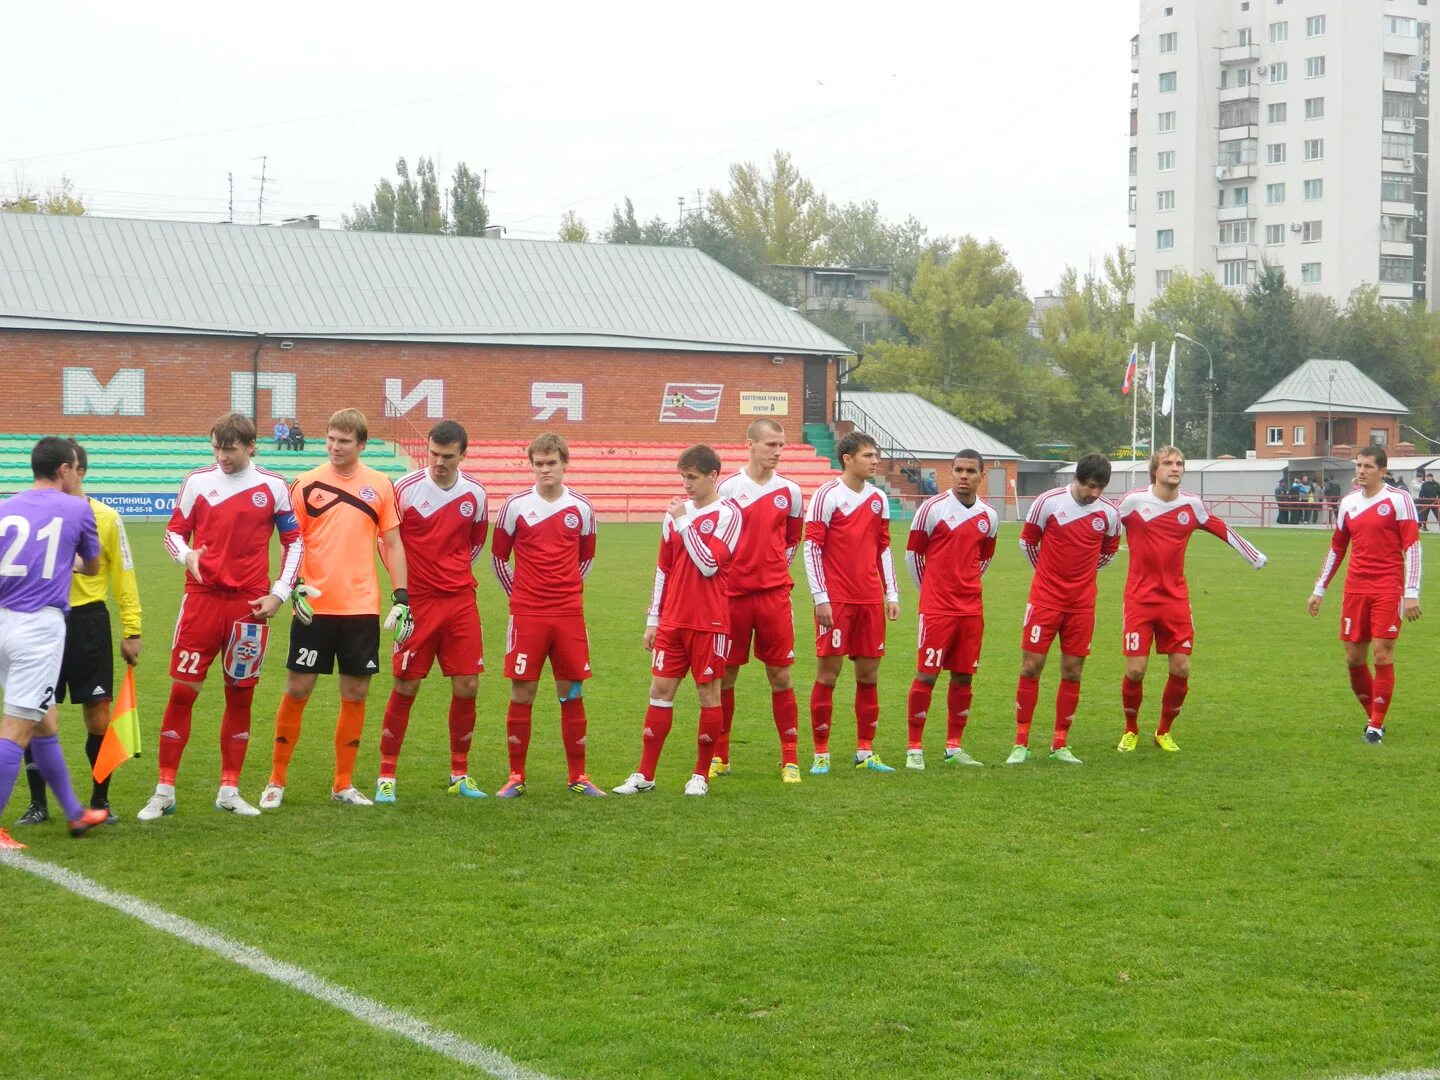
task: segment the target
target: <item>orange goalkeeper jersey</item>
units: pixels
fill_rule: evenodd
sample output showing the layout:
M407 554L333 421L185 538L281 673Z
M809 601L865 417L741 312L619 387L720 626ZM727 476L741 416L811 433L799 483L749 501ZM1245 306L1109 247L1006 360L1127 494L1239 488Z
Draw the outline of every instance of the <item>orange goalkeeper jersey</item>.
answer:
M327 462L299 476L291 486L291 499L305 544L301 572L306 584L319 589L321 594L310 601L317 615L379 615L380 595L375 559L377 536L400 526L396 498L391 479L368 466L358 465L353 475L344 478Z

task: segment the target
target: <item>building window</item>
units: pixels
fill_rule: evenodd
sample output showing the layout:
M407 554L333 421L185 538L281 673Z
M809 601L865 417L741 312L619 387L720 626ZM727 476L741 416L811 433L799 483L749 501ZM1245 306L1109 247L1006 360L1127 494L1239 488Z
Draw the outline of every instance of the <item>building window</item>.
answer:
M1283 83L1288 81L1288 62L1276 62L1270 64L1268 70L1268 78L1271 83Z
M1248 244L1251 239L1251 222L1247 220L1241 220L1220 223L1218 229L1218 241L1219 245Z
M1218 164L1225 166L1234 166L1255 163L1258 140L1250 139L1235 139L1220 142L1218 148Z
M1408 203L1413 201L1413 190L1414 178L1412 174L1398 173L1382 173L1382 201L1402 203Z
M1300 424L1293 427L1293 434L1292 445L1296 447L1301 447L1305 446L1305 440L1306 428Z
M1322 160L1324 155L1324 140L1319 138L1305 140L1303 145L1304 153L1304 160L1309 161Z
M1400 54L1386 54L1384 60L1384 77L1388 79L1401 80L1411 80L1415 79L1414 66L1414 58Z
M1388 242L1407 243L1412 242L1413 234L1413 218L1395 215L1383 215L1381 221L1381 239Z
M1258 101L1251 99L1222 103L1219 112L1219 128L1225 128L1252 125L1258 123Z
M1417 21L1412 18L1393 16L1385 16L1385 34L1401 37L1417 37Z
M1287 103L1281 102L1267 105L1267 122L1273 124L1282 124L1286 122L1287 118Z
M1162 291L1171 285L1173 278L1173 269L1156 270L1156 285L1157 291Z
M1158 131L1161 133L1167 133L1175 131L1176 127L1176 111L1166 111L1158 114Z
M1158 89L1160 93L1166 93L1175 92L1177 88L1177 73L1174 71L1160 73L1158 79Z
M1286 160L1286 144L1282 143L1274 143L1272 144L1267 144L1267 164L1283 164Z
M1306 37L1311 38L1323 36L1326 30L1326 17L1324 14L1307 17L1306 22Z
M1382 256L1380 260L1379 277L1380 282L1390 283L1409 284L1413 282L1413 259L1409 257L1395 256Z
M1302 283L1321 283L1321 264L1318 262L1301 263L1301 277Z
M1325 57L1323 56L1307 57L1305 63L1305 78L1316 78L1325 76L1326 68Z
M1224 208L1226 204L1226 191L1223 187L1218 191L1217 202L1217 207Z
M1278 225L1265 225L1265 244L1268 246L1283 246L1285 242L1285 227L1282 223Z
M1316 201L1323 198L1323 179L1317 178L1313 179L1308 179L1303 182L1303 198L1307 201Z
M1178 49L1178 35L1175 31L1159 34L1159 52L1162 54L1175 53Z
M1323 118L1325 114L1325 101L1324 97L1314 97L1305 99L1305 118L1309 120Z
M1238 186L1233 189L1233 205L1239 207L1248 205L1248 186Z
M1319 220L1310 220L1302 223L1302 243L1313 243L1318 242L1322 239L1323 233L1323 222Z
M1271 426L1266 428L1266 446L1283 446L1283 428L1279 426Z
M1271 205L1284 203L1285 199L1285 191L1286 185L1283 183L1266 184L1266 202Z
M1157 211L1161 212L1172 211L1175 209L1175 190L1163 190L1157 192Z
M1174 246L1174 229L1165 229L1156 231L1156 246L1157 250L1171 250Z
M1414 138L1412 134L1386 132L1382 134L1382 157L1395 160L1409 160L1413 158Z
M1251 69L1247 68L1234 69L1235 81L1237 87L1249 86L1251 82Z
M1129 187L1128 202L1128 211L1131 215L1135 213L1138 205L1137 190L1134 186Z
M1236 44L1239 46L1248 46L1253 44L1253 31L1249 28L1237 29L1237 39Z
M1226 286L1241 286L1253 283L1255 263L1244 260L1226 260L1219 263L1222 276L1222 284Z
M1268 39L1271 44L1280 43L1284 42L1288 40L1288 21L1281 21L1269 24L1268 31Z
M1414 113L1415 96L1410 94L1386 92L1383 96L1382 114L1385 119L1391 119L1408 120L1413 119Z
M1129 148L1129 175L1134 178L1137 174L1138 152L1138 148L1133 146Z
M1371 428L1369 434L1369 445L1382 446L1388 445L1388 429L1382 428Z
M1157 152L1157 169L1162 172L1173 171L1175 167L1175 152L1171 150Z

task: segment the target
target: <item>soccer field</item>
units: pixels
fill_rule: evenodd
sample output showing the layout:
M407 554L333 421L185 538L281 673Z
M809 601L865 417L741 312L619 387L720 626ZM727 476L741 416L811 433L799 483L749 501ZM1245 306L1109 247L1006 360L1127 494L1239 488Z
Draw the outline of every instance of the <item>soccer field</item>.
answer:
M1440 1065L1440 891L1436 612L1403 633L1386 744L1367 747L1336 637L1339 588L1314 621L1303 610L1328 538L1323 532L1249 531L1271 563L1257 574L1213 537L1196 537L1188 560L1198 634L1190 696L1175 731L1182 753L1114 753L1120 730L1120 602L1126 555L1102 573L1097 634L1070 743L1086 765L999 766L1011 744L1020 617L1031 572L1008 524L986 584L989 627L966 746L990 768L942 771L943 689L927 730L930 770L882 776L844 768L854 744L849 667L836 694L835 775L782 786L762 669L741 676L731 777L716 780L707 799L681 797L694 758L694 687L682 690L654 795L591 801L568 794L553 694L540 695L525 798L468 802L447 796L446 685L435 676L421 692L399 767L398 805L365 809L329 803L336 682L325 678L308 708L283 810L250 820L217 813L219 682L203 693L178 784L176 816L142 825L133 816L155 784L154 753L181 572L163 556L160 525L131 526L147 626L139 682L146 757L120 768L111 795L122 822L76 844L55 824L11 831L31 845L24 858L68 868L485 1048L545 1077L1333 1077ZM471 1068L0 861L6 908L0 1074L19 1076L471 1076ZM640 642L659 528L604 525L587 603L596 677L588 686L590 775L608 789L637 761L649 673ZM471 772L488 792L505 780L502 596L487 569L479 593L488 644ZM903 764L905 695L914 664L915 589L902 577L902 611L882 673L879 753ZM266 777L288 620L280 620L256 703L255 737L241 791L254 801ZM356 780L373 787L388 674L376 680ZM62 734L75 776L84 774L79 710L63 709ZM1042 679L1034 746L1048 740L1058 657ZM1141 732L1154 730L1164 661L1152 662ZM815 661L803 655L797 665L804 764L810 746L804 707ZM26 802L22 781L4 816L12 823ZM808 595L795 594L806 640Z

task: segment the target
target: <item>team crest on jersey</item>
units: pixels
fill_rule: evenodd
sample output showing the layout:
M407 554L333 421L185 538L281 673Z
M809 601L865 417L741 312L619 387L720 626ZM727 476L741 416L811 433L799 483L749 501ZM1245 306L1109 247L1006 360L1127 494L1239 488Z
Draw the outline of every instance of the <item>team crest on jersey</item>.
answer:
M370 504L378 500L378 495L374 488L367 485L361 488L358 493L359 497Z
M477 508L471 499L467 498L460 502L458 509L461 516L467 518L472 518Z
M268 493L262 489L254 492L251 497L253 504L258 508L265 508L268 502Z
M713 533L715 526L715 520L707 518L706 520L702 521L699 527L702 534L707 535Z
M1177 515L1177 520L1180 525L1188 525L1190 522L1190 514L1186 511L1182 510Z
M871 500L870 507L873 513L878 514L881 512L881 504L880 499L876 498Z
M990 530L990 524L987 518L981 517L977 522L977 529L983 534L987 534Z
M1378 508L1377 512L1382 516L1389 516L1391 512L1391 507L1389 503L1381 503Z
M238 620L234 624L223 658L225 674L232 680L239 681L254 678L259 674L268 642L269 624Z
M572 512L567 512L564 517L562 522L567 529L574 529L578 528L580 524L580 520L578 515Z
M773 501L776 508L782 511L787 510L789 505L788 497L784 493L780 493L775 496Z
M1092 528L1098 532L1103 532L1105 528L1105 522L1103 518L1098 516L1092 517Z

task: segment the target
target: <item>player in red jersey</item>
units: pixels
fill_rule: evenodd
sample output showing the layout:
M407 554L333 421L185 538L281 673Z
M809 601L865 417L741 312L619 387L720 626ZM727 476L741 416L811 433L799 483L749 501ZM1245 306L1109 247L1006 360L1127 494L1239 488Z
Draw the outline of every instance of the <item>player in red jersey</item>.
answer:
M846 655L853 661L856 683L857 751L854 760L855 768L887 773L895 771L872 753L879 715L877 682L884 645L886 620L895 621L899 616L898 591L890 547L888 498L868 481L878 472L880 458L876 442L858 430L843 437L834 450L845 469L839 477L819 487L811 498L806 518L804 547L807 576L815 607L817 674L810 701L814 756L811 775L827 775L830 768L829 742L835 685Z
M525 793L526 762L532 730L532 711L544 665L549 659L559 702L562 740L567 761L570 792L597 797L605 795L586 775L586 718L582 686L591 674L588 637L583 610L583 584L596 554L597 520L589 500L563 484L570 451L564 438L548 431L535 438L526 450L536 485L507 499L498 514L492 549L492 568L509 598L505 672L512 684L506 722L510 776L496 796L512 798Z
M448 716L450 759L449 793L474 799L486 797L468 774L468 755L475 725L478 676L484 669L482 633L472 566L484 547L488 526L486 492L478 482L459 469L469 442L464 426L450 419L434 425L427 436L428 467L406 475L394 486L409 577L408 591L417 632L404 642L395 643L392 654L393 688L384 712L375 804L393 804L396 800L396 767L419 686L438 658L441 673L452 681Z
M743 528L740 508L718 496L720 459L713 449L703 444L689 447L677 462L688 498L674 497L662 523L662 539L643 645L652 652L652 678L649 707L645 717L641 760L637 770L613 791L628 796L653 790L658 759L673 722L673 699L687 671L694 678L701 707L696 768L683 790L688 797L708 794L708 767L723 724L720 689L728 652L728 619L727 578Z
M963 747L962 742L972 703L972 678L978 667L984 624L981 580L994 555L999 522L995 509L977 496L985 475L985 463L979 452L964 448L952 460L952 488L924 501L912 521L905 558L920 596L916 675L908 695L908 744L906 768L924 770L923 734L935 684L941 670L949 671L945 765L981 766Z
M1187 546L1194 531L1203 529L1230 545L1257 570L1266 564L1266 557L1210 512L1198 496L1179 490L1185 469L1185 457L1177 447L1167 446L1157 449L1149 460L1150 487L1127 493L1118 510L1129 550L1129 569L1124 593L1123 644L1126 671L1121 685L1125 728L1117 749L1121 752L1134 752L1138 743L1138 717L1143 698L1143 682L1152 645L1157 653L1167 655L1169 672L1154 740L1161 749L1171 752L1179 750L1170 732L1187 695L1194 631L1188 589L1184 571Z
M190 473L184 481L165 535L166 552L185 569L185 586L172 644L170 672L172 687L163 717L158 745L159 780L155 792L138 814L139 820L153 820L175 812L175 776L191 732L193 708L211 664L221 652L225 705L220 725L221 780L215 807L242 816L257 816L260 812L239 795L238 783L250 737L252 703L268 641L270 619L290 597L304 548L285 479L253 465L257 435L254 422L239 412L220 417L209 431L215 465ZM270 532L278 532L284 549L281 571L272 584L269 575Z
M708 776L730 774L730 736L735 708L735 687L740 667L749 662L752 638L756 657L764 664L770 687L772 716L780 739L782 781L789 783L801 782L797 756L798 710L791 678L795 640L790 591L793 584L789 568L803 535L802 495L798 485L776 472L785 443L785 430L778 421L764 417L753 422L747 431L748 463L721 483L717 493L740 508L743 523L740 542L728 576L730 651L721 691L723 727Z
M1023 620L1021 669L1016 694L1017 740L1005 764L1018 765L1027 761L1030 729L1038 699L1039 680L1052 642L1058 634L1061 646L1061 680L1057 692L1051 760L1071 764L1082 764L1068 747L1068 735L1079 700L1081 676L1093 637L1097 573L1118 553L1120 526L1116 506L1102 497L1111 475L1110 461L1097 453L1080 458L1072 484L1049 491L1037 498L1021 531L1020 546L1035 569Z
M1336 526L1325 562L1307 607L1312 617L1318 614L1325 591L1345 557L1348 548L1354 546L1342 599L1341 632L1352 689L1368 719L1363 738L1372 745L1381 743L1394 688L1394 647L1402 622L1420 619L1421 550L1416 510L1408 491L1384 484L1388 456L1382 447L1370 446L1358 451L1355 461L1357 487L1340 501ZM1374 674L1368 663L1373 644Z

